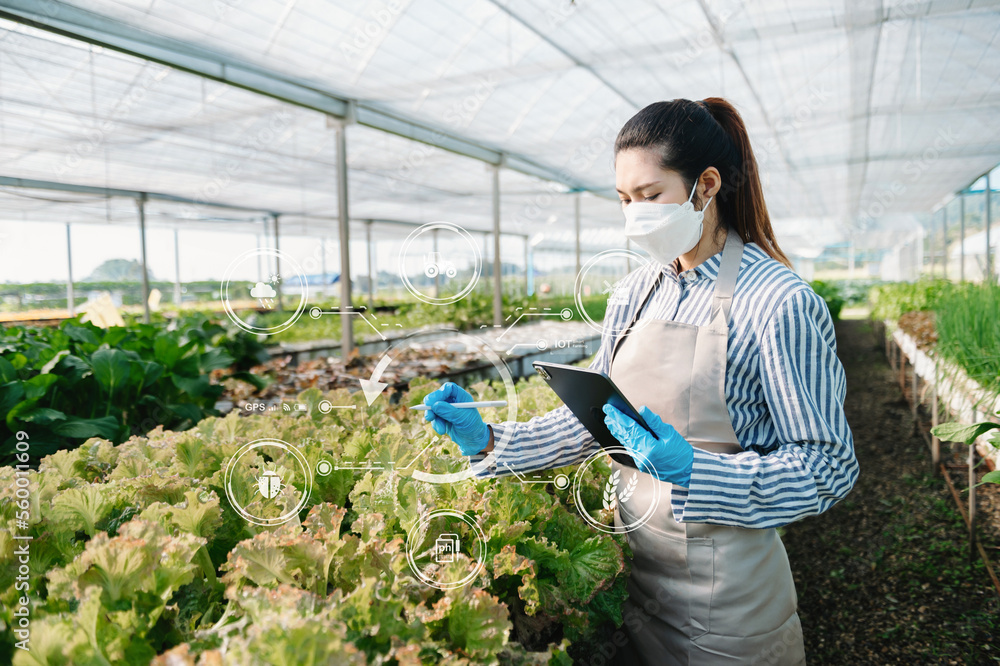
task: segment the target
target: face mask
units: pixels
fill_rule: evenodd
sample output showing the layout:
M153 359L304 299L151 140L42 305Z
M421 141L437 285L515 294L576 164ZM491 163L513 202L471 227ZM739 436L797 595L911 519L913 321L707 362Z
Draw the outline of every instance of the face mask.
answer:
M702 235L704 210L711 202L711 197L701 211L695 211L692 201L693 195L697 187L697 180L687 202L680 204L674 203L632 202L623 209L626 221L625 234L628 239L647 252L656 260L665 265L669 265L678 257L693 249Z

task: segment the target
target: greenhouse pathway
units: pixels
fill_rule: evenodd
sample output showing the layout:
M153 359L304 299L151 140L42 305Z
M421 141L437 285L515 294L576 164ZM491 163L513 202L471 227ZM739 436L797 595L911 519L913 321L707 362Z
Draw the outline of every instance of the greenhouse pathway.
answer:
M867 321L849 320L837 323L839 354L848 375L846 409L861 467L860 478L850 495L823 515L807 518L786 528L783 536L795 578L809 664L995 664L1000 662L1000 604L981 561L969 567L965 526L943 481L931 475L930 456L923 438L914 432L910 410Z

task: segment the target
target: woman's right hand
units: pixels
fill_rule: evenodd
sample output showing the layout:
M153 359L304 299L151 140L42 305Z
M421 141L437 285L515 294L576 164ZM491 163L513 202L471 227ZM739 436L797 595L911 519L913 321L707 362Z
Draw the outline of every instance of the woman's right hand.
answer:
M480 452L487 447L490 440L490 432L477 409L459 409L452 406L453 403L472 402L473 398L469 393L453 382L447 382L438 389L426 396L422 403L428 407L425 414L425 420L430 421L436 433L450 437L459 447L463 455L470 456Z

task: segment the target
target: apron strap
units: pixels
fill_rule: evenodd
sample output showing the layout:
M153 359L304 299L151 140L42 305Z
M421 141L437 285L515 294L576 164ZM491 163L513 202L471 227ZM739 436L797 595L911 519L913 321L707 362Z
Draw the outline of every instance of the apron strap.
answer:
M614 359L619 347L626 337L629 332L636 323L641 312L659 284L663 276L662 268L655 273L644 291L638 307L634 311L627 326L619 332L613 345L611 359L609 362L609 368ZM644 267L638 270L646 270ZM652 266L651 262L648 266Z
M737 232L730 227L725 243L713 296L712 308L709 321L711 325L717 324L728 326L732 298L741 263L744 245ZM637 308L633 312L628 324L618 335L613 346L611 359L612 363L620 345L637 321L640 314L663 277L662 270L657 272L645 290ZM721 315L722 321L717 320Z
M711 325L728 326L732 300L744 250L744 244L735 230L730 228L728 232L721 259L714 291L710 319Z

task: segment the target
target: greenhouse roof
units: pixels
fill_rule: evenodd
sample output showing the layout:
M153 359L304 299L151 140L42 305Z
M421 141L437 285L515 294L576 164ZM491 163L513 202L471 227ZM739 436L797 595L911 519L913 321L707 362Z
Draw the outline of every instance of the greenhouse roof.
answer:
M0 1L0 219L135 223L135 204L123 198L104 200L98 189L159 193L146 206L151 223L254 230L269 212L281 213L282 233L318 235L336 233L336 117L355 121L347 130L351 218L409 224L445 219L482 232L491 230L491 165L500 164L502 230L527 236L572 229L575 191L582 190L582 226L621 228L610 151L622 123L646 104L667 98L722 96L734 101L748 125L762 169L767 202L782 235L822 226L824 243L846 230L876 227L884 215L927 212L1000 162L999 2L937 0L878 3L777 0L749 3L697 0L672 3L572 0L330 2L318 0L78 0L74 2ZM85 187L73 192L21 188L15 178Z

